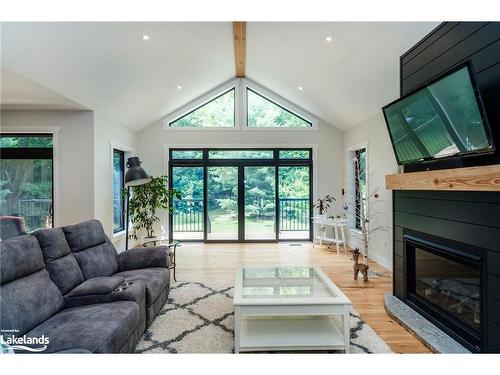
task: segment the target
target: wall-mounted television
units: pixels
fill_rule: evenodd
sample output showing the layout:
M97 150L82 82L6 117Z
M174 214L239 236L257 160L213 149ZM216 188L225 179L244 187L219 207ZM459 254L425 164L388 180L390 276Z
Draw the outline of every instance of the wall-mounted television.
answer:
M444 74L432 81L382 108L398 164L403 165L454 156L495 152L493 140L473 73L469 64L465 64Z

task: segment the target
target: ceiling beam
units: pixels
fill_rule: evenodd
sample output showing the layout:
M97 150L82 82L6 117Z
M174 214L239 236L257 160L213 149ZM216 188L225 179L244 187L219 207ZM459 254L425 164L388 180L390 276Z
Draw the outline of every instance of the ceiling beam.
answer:
M245 68L246 46L246 22L233 22L234 47L235 55L236 77L241 78L245 77Z

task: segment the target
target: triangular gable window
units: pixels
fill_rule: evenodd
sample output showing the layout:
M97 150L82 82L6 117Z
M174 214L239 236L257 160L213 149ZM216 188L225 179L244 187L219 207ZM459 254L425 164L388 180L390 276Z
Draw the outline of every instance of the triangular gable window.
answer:
M286 127L290 128L311 127L312 123L286 109L283 107L275 103L249 88L247 88L247 126L255 128L272 127Z
M200 106L169 123L169 127L176 128L191 128L214 127L222 127L226 128L235 126L235 89L233 88L223 93L206 103Z

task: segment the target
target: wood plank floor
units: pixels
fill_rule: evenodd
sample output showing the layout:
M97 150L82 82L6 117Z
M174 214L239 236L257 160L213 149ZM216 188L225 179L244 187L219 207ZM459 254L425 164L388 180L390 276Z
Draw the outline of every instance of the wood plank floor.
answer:
M317 265L338 285L351 300L355 309L360 313L362 317L382 338L396 353L429 353L428 349L412 335L387 315L383 303L383 295L392 289L392 276L390 272L376 263L370 261L370 268L375 271L383 272L384 276L371 278L368 282L364 282L361 277L353 281L352 270L352 263L350 255L341 250L340 254L326 248L317 246L314 249L311 243L302 243L298 246L287 243L271 244L211 244L189 243L184 242L177 252L177 281L196 281L209 284L221 282L228 283L234 283L236 269L243 266L310 265Z

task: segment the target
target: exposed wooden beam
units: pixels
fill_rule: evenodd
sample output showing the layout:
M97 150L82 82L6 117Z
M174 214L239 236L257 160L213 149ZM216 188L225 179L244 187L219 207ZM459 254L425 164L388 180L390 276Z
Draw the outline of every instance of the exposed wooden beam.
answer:
M236 77L241 78L245 77L245 67L246 45L246 22L233 22L234 47L235 55Z
M386 175L386 188L390 190L437 190L460 191L500 191L500 165L489 165L484 166L450 169Z

